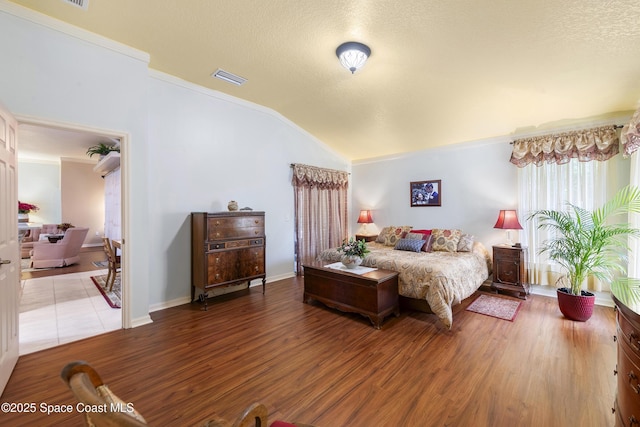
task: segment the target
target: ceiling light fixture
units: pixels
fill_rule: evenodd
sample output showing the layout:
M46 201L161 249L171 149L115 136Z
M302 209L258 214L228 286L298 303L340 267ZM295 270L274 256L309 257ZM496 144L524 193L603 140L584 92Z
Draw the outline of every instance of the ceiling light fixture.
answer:
M371 53L370 47L358 42L347 42L340 45L336 50L336 54L343 66L348 69L354 74L356 70L360 69L364 65Z

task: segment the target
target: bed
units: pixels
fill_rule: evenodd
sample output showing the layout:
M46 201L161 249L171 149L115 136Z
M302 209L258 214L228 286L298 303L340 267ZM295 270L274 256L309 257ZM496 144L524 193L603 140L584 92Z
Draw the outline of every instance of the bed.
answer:
M367 244L370 253L363 259L362 266L391 270L399 273L399 295L409 300L426 301L431 312L435 314L449 330L453 321L451 307L473 294L489 276L492 267L491 256L484 245L458 230L435 229L431 230L407 230L407 228L394 227L395 239L387 235ZM336 247L322 251L319 257L324 263L339 262L343 254ZM420 240L415 234L422 234L424 241L420 250L416 250L417 244L410 245L413 249L407 250L401 243L407 244L407 240ZM467 247L462 250L457 250L464 235ZM387 230L386 226L381 235Z

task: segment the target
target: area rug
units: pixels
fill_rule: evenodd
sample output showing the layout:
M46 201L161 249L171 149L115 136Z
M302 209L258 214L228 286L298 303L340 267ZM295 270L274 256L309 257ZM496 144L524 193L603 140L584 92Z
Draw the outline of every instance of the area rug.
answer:
M521 301L487 295L482 294L466 308L466 310L485 315L509 321L514 321L521 305Z
M121 287L120 274L117 274L113 286L112 291L108 291L108 286L106 283L107 275L90 276L93 282L101 293L110 307L119 309L121 306Z
M102 268L108 268L108 261L104 260L105 261L93 261L92 263L95 267Z

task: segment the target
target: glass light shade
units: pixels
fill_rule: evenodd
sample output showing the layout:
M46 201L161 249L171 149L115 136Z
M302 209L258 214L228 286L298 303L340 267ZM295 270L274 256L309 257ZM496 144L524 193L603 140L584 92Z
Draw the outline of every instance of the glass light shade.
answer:
M365 224L369 223L373 223L373 221L371 213L369 210L361 210L360 213L357 223L365 223Z
M517 215L515 210L500 210L498 219L493 228L504 229L511 229L516 230L523 229L518 220Z
M342 65L353 73L364 65L371 53L371 51L369 47L361 43L355 42L345 42L336 49L336 53Z

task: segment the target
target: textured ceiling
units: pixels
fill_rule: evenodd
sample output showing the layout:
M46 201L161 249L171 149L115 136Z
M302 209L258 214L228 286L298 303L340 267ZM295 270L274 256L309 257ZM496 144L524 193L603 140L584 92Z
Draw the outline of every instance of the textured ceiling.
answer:
M499 136L552 123L597 117L635 109L640 98L640 2L636 0L377 0L268 0L90 0L87 11L58 0L14 0L14 2L151 54L150 67L209 88L260 104L275 110L349 159L362 159ZM335 55L335 48L344 41L361 41L369 46L373 54L363 69L353 75L342 67ZM241 88L209 77L218 67L249 79Z

